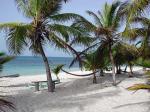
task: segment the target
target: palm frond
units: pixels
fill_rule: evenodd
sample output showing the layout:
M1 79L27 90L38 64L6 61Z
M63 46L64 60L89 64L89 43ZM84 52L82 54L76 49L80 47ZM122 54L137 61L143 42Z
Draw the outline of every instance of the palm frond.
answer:
M150 59L148 59L138 58L135 63L139 66L146 67L146 68L150 68Z
M50 16L50 19L54 21L55 22L64 22L72 20L82 19L83 17L77 14L71 13L62 13L64 14L59 14Z
M119 35L126 38L133 40L139 37L144 37L146 35L147 31L146 29L142 28L133 28L131 29L125 29L125 31L121 32Z
M147 89L149 90L150 89L150 85L146 84L134 84L134 85L127 88L129 90L133 91L134 90Z
M95 31L97 27L91 22L84 18L80 19L78 19L73 22L72 27L76 27L81 28L87 31L88 33L88 31L91 32Z
M53 73L57 76L60 72L61 70L64 66L64 64L59 64L61 65L58 65L54 68L52 69Z
M29 7L29 2L31 1L23 0L15 0L18 10L23 13L26 17L31 18L33 17L33 13Z
M0 24L0 29L4 29L8 34L6 35L8 36L7 43L8 47L10 52L14 54L20 54L21 52L22 51L23 51L25 46L27 46L26 39L28 31L31 27L30 25L21 23L3 23L5 24Z
M95 22L98 27L102 27L103 25L101 22L100 18L93 12L91 11L86 11L87 13L93 17Z
M129 23L133 20L132 19L138 16L141 16L144 12L145 14L145 9L146 11L149 7L150 1L148 0L132 0L126 8L127 12L128 12L127 17L127 24L131 24Z
M132 19L132 22L138 23L137 22L142 24L144 27L147 26L147 28L150 24L150 19L149 19L145 17L136 17Z
M79 52L79 55L81 58L84 57L85 54L91 50L97 47L98 45L99 47L99 42L97 43L92 45L83 50L84 51ZM72 67L77 61L78 63L78 58L76 56L71 62L69 66L70 67Z

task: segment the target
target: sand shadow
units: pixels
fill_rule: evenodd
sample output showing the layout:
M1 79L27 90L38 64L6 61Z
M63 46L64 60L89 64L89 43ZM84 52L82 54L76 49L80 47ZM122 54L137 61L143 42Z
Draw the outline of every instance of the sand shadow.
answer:
M134 106L136 107L138 105L143 105L148 107L148 110L144 112L150 112L150 101L143 101L145 102L141 102L131 103L125 104L114 107L113 108L113 109L117 109L125 107L131 108L129 107Z

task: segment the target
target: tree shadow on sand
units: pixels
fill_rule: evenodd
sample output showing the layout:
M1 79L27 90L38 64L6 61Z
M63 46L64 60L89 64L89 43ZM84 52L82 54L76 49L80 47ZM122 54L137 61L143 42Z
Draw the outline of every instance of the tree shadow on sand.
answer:
M48 112L43 110L51 110L49 111L57 110L57 112L67 108L67 110L77 109L79 111L83 111L86 105L87 106L93 104L93 105L97 103L96 102L106 97L112 97L118 95L121 91L117 89L113 89L105 91L101 91L102 89L103 88L99 85L101 84L92 84L90 77L89 79L83 78L85 79L78 79L68 82L63 83L59 85L57 85L55 93L48 93L48 92L44 90L39 92L35 92L27 94L23 94L14 96L16 100L14 103L16 104L18 109L16 112L33 112L36 110L40 110L43 112Z
M128 107L129 108L133 106L136 108L137 105L142 105L148 107L148 110L144 112L150 112L150 101L143 101L145 102L141 102L131 103L125 104L114 107L113 108L113 109L117 109L125 107Z
M15 102L14 102L17 106L18 110L15 112L33 112L37 110L41 110L43 112L48 112L45 110L53 111L57 110L57 112L63 112L66 111L66 107L68 111L73 109L77 109L79 111L83 111L85 108L86 107L92 104L93 105L95 104L102 99L107 97L111 97L119 95L121 92L121 90L117 88L113 87L113 89L109 89L109 87L106 91L102 89L110 86L112 86L112 82L113 82L111 74L105 74L105 77L98 77L98 84L92 84L92 77L85 78L79 79L74 79L70 81L58 84L56 87L55 93L48 93L47 90L43 90L39 92L35 92L31 91L27 94L28 93L22 94L17 94L12 97L15 97ZM129 75L125 74L120 74L122 75L117 75L117 81L121 81L127 79ZM119 106L113 108L120 108L124 106L122 105ZM135 74L135 78L136 76L140 77L140 75ZM150 102L146 102L145 104L148 103ZM143 103L145 102L140 102Z

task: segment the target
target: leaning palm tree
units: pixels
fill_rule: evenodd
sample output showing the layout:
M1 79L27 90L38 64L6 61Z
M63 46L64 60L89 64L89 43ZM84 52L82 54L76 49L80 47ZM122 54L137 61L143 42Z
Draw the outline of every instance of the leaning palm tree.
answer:
M80 43L81 45L82 39L85 44L88 43L88 38L85 37L87 36L83 36L84 32L85 31L79 29L79 30L74 27L70 27L60 24L68 20L70 20L74 18L80 18L80 16L76 14L68 13L61 14L59 13L62 7L62 5L64 0L15 0L16 3L19 10L23 13L25 17L26 17L31 21L28 23L21 23L17 22L9 23L4 23L0 24L0 29L4 29L5 32L6 30L7 36L7 41L8 47L10 52L17 55L19 54L28 46L31 51L35 54L37 55L41 55L44 63L45 65L47 77L48 85L48 90L49 92L53 92L54 90L52 82L51 71L48 60L45 54L44 50L44 46L48 43L50 44L56 48L61 49L68 52L68 51L72 52L77 55L77 53L75 49L68 44L70 40L77 40L72 42L75 43Z
M85 29L90 32L91 32L92 36L93 34L95 38L95 43L98 43L94 45L93 46L93 47L98 46L104 45L103 49L108 49L108 54L111 62L112 68L112 73L114 85L116 85L116 80L115 75L116 77L115 68L115 64L113 54L113 50L112 50L115 43L118 43L116 42L121 41L120 36L121 33L119 33L118 28L120 28L120 23L123 19L125 15L126 12L124 11L127 11L122 9L126 8L127 4L126 2L124 3L122 3L118 1L110 5L106 3L104 6L104 7L103 11L98 11L98 14L93 13L95 12L87 11L88 14L94 18L95 22L96 23L93 23L85 19L86 18L79 19L72 25L75 26L79 26L84 29Z

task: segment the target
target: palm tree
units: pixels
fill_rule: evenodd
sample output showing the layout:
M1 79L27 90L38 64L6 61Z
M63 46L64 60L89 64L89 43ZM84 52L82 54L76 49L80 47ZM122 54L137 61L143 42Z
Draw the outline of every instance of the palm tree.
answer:
M57 79L57 80L61 81L60 80L59 76L58 76L61 70L64 66L63 64L60 64L58 65L52 69L53 73L56 75Z
M113 84L116 85L116 80L115 75L116 77L115 68L115 64L113 54L113 50L112 50L115 43L118 43L116 42L121 41L120 36L121 38L121 33L119 33L118 28L120 28L120 23L123 19L126 12L125 13L124 7L125 9L127 5L126 1L125 3L122 3L118 1L110 5L106 3L104 6L104 7L103 11L98 11L98 14L93 13L95 12L87 11L88 14L94 18L95 22L95 24L91 22L90 22L84 18L80 19L79 19L72 25L77 26L78 26L82 28L87 30L87 31L91 32L92 36L93 34L95 38L95 43L97 43L98 48L102 45L104 49L108 49L107 55L108 53L109 57L109 58L111 62L112 68ZM94 47L96 46L94 45L93 45Z
M146 17L136 17L131 20L133 21L131 22L136 23L134 22L139 23L143 26L141 27L146 30L146 34L143 36L141 41L138 42L141 43L141 45L139 49L141 52L141 57L144 59L146 59L150 57L150 31L149 33L150 27L150 19Z
M143 13L147 12L150 6L150 1L148 0L133 0L133 2L132 0L126 9L128 13L127 20L128 20L127 23L127 27L126 29L130 28L130 24L134 22L139 23L143 26L142 28L138 28L134 29L132 33L130 33L130 36L135 37L144 37L142 41L140 42L141 44L140 48L139 49L139 50L141 53L140 57L139 57L135 63L136 64L139 66L146 67L146 68L150 68L150 61L149 48L150 50L149 45L149 36L150 20L148 18L141 16ZM133 90L146 89L150 90L149 79L150 79L149 75L150 77L150 72L148 71L145 73L149 76L147 77L148 79L148 84L136 84L128 88L128 90Z
M132 77L133 76L132 67L134 65L134 61L139 57L139 52L135 45L131 45L127 43L123 42L120 43L116 44L118 45L115 45L114 49L115 53L114 58L117 71L118 74L122 73L121 72L121 65L129 65L130 71L129 77Z
M14 108L15 110L13 103L12 103L8 101L4 100L4 96L0 96L0 111L5 112L4 107L7 107L13 110ZM0 72L2 72L3 68L3 64L7 63L8 62L14 58L14 57L9 56L5 55L5 53L0 52Z
M20 23L16 22L8 23L4 23L0 24L0 29L4 29L6 31L7 35L7 39L8 47L10 52L17 55L19 54L28 46L29 48L34 54L41 55L44 63L45 65L47 77L48 85L48 90L49 92L53 92L54 90L52 82L51 72L48 60L45 54L44 49L44 44L45 46L48 42L49 43L54 47L68 52L68 51L72 52L77 55L77 53L75 49L68 44L66 44L70 42L68 41L76 40L71 43L82 43L82 39L85 44L89 43L88 42L88 38L85 35L84 31L76 28L63 25L60 23L70 20L74 18L80 18L80 16L76 14L68 13L61 14L59 13L62 7L63 2L64 0L15 0L16 3L19 10L23 13L25 17L26 17L31 20L30 21L29 23Z
M109 61L109 60L107 56L105 54L107 53L104 53L104 56L102 53L100 58L99 55L98 56L97 51L94 52L91 52L87 54L85 54L83 58L84 58L83 61L83 67L87 70L89 70L93 72L93 83L97 83L96 74L97 71L100 70L101 70L101 74L102 72L102 70L106 69L107 65L108 67ZM104 52L106 51L103 51L100 53ZM103 49L102 49L100 50L105 50ZM101 75L103 75L102 73Z

